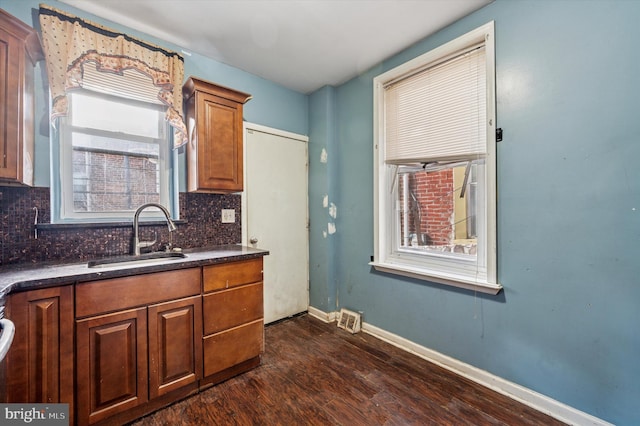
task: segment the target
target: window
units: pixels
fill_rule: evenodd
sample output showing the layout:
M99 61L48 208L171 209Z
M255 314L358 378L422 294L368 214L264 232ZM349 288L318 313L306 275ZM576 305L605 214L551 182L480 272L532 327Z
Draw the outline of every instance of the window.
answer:
M45 5L39 5L39 21L51 100L50 117L54 131L51 136L51 223L80 222L131 221L136 208L147 202L157 202L164 205L177 219L177 149L187 143L187 131L182 114L182 94L180 89L184 79L184 59L178 53ZM143 217L162 216L159 210L144 210Z
M145 76L134 70L129 70L123 76L97 72L94 65L86 64L83 88L68 92L69 107L67 116L61 118L58 154L51 157L59 160L52 170L59 171L57 190L54 195L58 209L58 222L83 221L97 222L131 220L135 211L140 205L151 202L160 203L175 213L175 175L172 170L174 152L170 149L170 129L165 119L165 107L155 100L156 90ZM145 217L163 217L159 211L144 211ZM144 94L146 85L150 93Z
M493 35L493 21L459 38L379 76L374 79L374 199L374 267L378 270L496 294L501 288L496 277L496 208L495 111L495 69Z

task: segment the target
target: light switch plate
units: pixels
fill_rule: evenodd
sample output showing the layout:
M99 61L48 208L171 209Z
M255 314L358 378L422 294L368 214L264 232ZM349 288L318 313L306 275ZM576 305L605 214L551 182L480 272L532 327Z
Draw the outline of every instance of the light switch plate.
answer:
M235 223L235 210L233 209L222 209L221 219L222 223Z

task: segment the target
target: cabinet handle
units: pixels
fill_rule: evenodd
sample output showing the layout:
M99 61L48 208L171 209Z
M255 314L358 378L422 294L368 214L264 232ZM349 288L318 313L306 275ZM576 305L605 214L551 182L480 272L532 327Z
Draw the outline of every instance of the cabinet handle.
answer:
M0 361L4 359L12 343L14 337L15 331L15 327L13 322L6 318L0 320L0 327L2 330L2 334L0 338Z

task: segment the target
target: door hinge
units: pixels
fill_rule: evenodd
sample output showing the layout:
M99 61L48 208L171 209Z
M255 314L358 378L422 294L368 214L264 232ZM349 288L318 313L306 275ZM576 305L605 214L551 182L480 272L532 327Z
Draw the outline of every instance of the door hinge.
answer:
M503 139L503 132L502 128L497 128L496 131L496 142L501 142Z

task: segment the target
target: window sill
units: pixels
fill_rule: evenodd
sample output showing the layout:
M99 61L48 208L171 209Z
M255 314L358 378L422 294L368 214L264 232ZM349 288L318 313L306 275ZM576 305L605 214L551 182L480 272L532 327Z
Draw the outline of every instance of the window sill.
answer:
M63 223L38 223L35 227L40 230L61 230L66 229L89 228L130 228L134 225L132 221L122 221L118 222L85 222ZM141 219L138 226L166 226L167 222L163 220L142 221ZM185 220L173 220L174 224L179 225L183 225L189 223Z
M385 263L371 262L368 264L372 266L378 271L438 283L466 289L494 295L498 294L503 288L500 284L496 283L482 282L470 280L466 278L452 275L439 274L435 274L420 268L413 268L409 266Z

